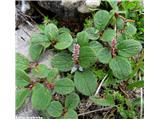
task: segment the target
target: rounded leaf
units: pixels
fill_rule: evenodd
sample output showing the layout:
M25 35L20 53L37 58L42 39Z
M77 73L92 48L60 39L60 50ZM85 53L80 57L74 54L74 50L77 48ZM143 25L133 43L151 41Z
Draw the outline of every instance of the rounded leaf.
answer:
M54 47L59 50L62 50L67 48L72 44L73 40L71 35L67 32L60 34L57 38L57 42L55 46Z
M99 30L103 30L105 28L109 21L110 16L109 15L108 11L104 10L100 10L97 12L96 13L94 16L94 23L95 27Z
M97 56L100 62L104 64L110 63L108 62L110 61L112 57L111 52L109 49L110 48L102 48L99 52L98 50Z
M64 72L69 71L71 70L74 64L72 58L73 57L69 54L64 52L61 52L57 54L53 57L51 62L53 67L57 68L59 70Z
M52 97L52 96L49 90L42 85L43 84L37 83L39 84L35 84L37 85L33 88L32 99L31 98L33 108L37 109L38 110L45 110L49 105L51 101Z
M86 30L85 30L88 34L88 38L91 40L97 40L99 37L99 30L98 30L93 27L89 27L91 28L86 28Z
M52 101L47 109L48 114L51 116L56 117L60 117L63 111L63 107L59 101Z
M39 64L39 65L32 69L32 73L34 77L39 78L46 78L48 76L49 70L46 65L42 64Z
M98 51L102 49L103 48L102 44L97 41L91 41L89 44L89 45L93 50L96 54L97 56Z
M16 69L16 87L23 87L29 85L30 79L30 78L25 71L18 69Z
M29 96L30 92L28 89L19 89L21 90L17 90L16 93L16 110L18 110L24 103L27 97Z
M115 30L108 28L110 29L105 30L103 34L101 39L104 41L112 41L112 40L116 35L116 34Z
M136 34L137 30L135 26L130 23L127 23L126 32L127 34L132 35Z
M58 30L59 34L68 32L69 34L70 32L71 31L67 28L64 27L60 28L59 27L59 32Z
M29 66L29 60L23 55L19 53L16 53L16 69L26 70Z
M53 82L56 78L59 73L58 69L56 68L51 69L48 73L47 80L49 83L53 83Z
M64 78L60 79L56 81L55 82L55 90L54 88L55 92L56 92L62 95L68 94L74 91L74 85L73 81L67 78Z
M112 71L113 75L117 78L120 79L124 79L128 78L132 70L130 62L126 59L118 56L114 57L109 63L109 66Z
M40 57L43 51L44 47L42 45L36 44L31 44L30 49L29 47L29 52L31 56L32 60L37 61Z
M78 115L77 115L76 111L75 111L71 109L69 109L64 115L62 118L63 119L78 119Z
M141 43L139 41L133 40L125 40L123 41L122 41L117 44L118 54L119 55L125 57L131 57L137 54L141 51L142 47Z
M124 28L124 22L122 18L117 18L116 21L117 29L121 29L120 30Z
M119 42L127 39L126 34L127 33L121 33L117 34L117 39L115 39Z
M80 65L84 68L86 68L92 66L94 63L95 65L96 60L97 60L95 52L89 47L85 46L86 47L82 47L80 48L79 61Z
M90 99L92 101L96 104L102 106L114 106L114 100L112 96L110 96L112 95L108 96L105 98L100 98L96 96L91 96Z
M76 87L78 91L87 96L89 96L93 95L97 87L97 79L95 75L93 74L94 73L88 70L86 70L82 72L77 71L74 76L74 82Z
M83 32L79 32L77 35L77 43L81 46L87 46L89 41L88 34L86 31L81 31Z
M57 35L58 35L58 29L56 25L52 23L48 24L45 26L44 32L46 36L47 35L50 40L50 41L55 40Z
M41 45L46 48L50 46L51 43L50 42L47 36L43 34L39 33L35 33L37 34L33 34L31 38L31 44L37 45Z
M80 103L80 99L78 95L76 93L72 93L66 97L65 103L65 107L68 109L75 109L78 105Z

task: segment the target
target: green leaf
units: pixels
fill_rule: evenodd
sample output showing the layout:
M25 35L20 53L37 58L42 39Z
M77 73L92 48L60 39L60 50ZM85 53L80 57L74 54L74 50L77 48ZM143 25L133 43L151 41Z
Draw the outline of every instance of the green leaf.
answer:
M89 41L88 33L85 31L81 31L83 32L79 32L77 35L77 43L81 46L87 46Z
M114 106L114 100L112 96L110 95L105 98L100 98L96 96L91 96L90 99L92 101L96 104L102 106Z
M137 30L135 26L130 23L127 23L126 32L127 34L132 35L136 34Z
M144 81L140 80L142 81L137 81L129 84L127 87L128 90L131 90L135 88L140 88L144 87Z
M67 33L65 32L70 33L70 30L68 28L62 27L63 28L59 28L59 34L65 33Z
M53 67L58 68L58 70L63 71L63 72L70 71L71 70L73 66L73 62L72 57L70 54L63 52L61 52L57 54L53 57L51 62Z
M86 28L86 30L85 30L88 34L89 39L92 40L97 40L99 37L99 30L98 30L93 27L89 27L91 28Z
M110 48L102 48L99 52L98 50L97 56L100 62L104 64L108 64L112 57L111 52L109 49Z
M114 10L118 11L119 9L117 3L119 3L115 0L107 0L110 5L113 9Z
M119 55L125 57L131 57L137 54L141 51L142 47L141 43L139 41L133 40L125 40L123 41L122 41L117 44L118 54Z
M116 20L117 29L118 29L122 30L124 27L124 23L123 19L118 17Z
M59 50L62 50L68 48L70 45L71 47L71 45L73 41L73 40L72 36L68 33L67 32L65 33L60 34L57 38L57 42L55 46L54 47Z
M16 87L21 88L22 88L29 85L30 83L28 81L22 80L16 80Z
M100 10L97 12L96 13L94 16L94 23L95 27L99 30L103 30L105 28L109 21L109 15L108 11L104 10Z
M100 50L103 48L102 44L97 41L91 41L89 44L89 45L93 50L96 54L97 57L97 54L99 51Z
M33 108L37 109L38 110L45 110L49 105L51 101L52 97L52 96L49 90L42 85L43 84L37 83L39 84L35 84L37 85L33 88L32 99L31 98Z
M16 67L17 69L26 70L29 66L29 60L23 55L19 53L16 53Z
M117 41L119 42L127 39L126 34L124 33L119 33L121 34L117 34Z
M76 93L72 93L66 97L65 103L65 107L68 109L75 109L78 105L80 103L80 99L78 95Z
M87 96L89 96L93 95L97 87L97 79L95 75L93 74L94 73L88 70L84 70L86 71L80 72L76 71L75 75L74 76L74 82L76 87L78 91Z
M117 56L116 57L112 59L109 63L109 66L112 71L114 76L119 79L125 79L129 76L132 71L131 65L129 61L127 59Z
M54 90L58 93L62 95L65 95L70 93L74 91L74 85L73 81L67 78L64 78L60 79L56 81L55 82L55 89Z
M23 87L29 85L30 79L30 78L25 71L18 69L16 69L16 87Z
M84 68L86 68L92 66L94 63L95 65L96 60L97 60L95 52L89 47L85 46L86 47L82 47L80 48L79 61L80 65Z
M104 41L112 41L112 40L116 35L116 34L115 30L108 28L109 29L105 30L103 34L101 39Z
M49 70L46 65L42 64L39 64L39 65L32 69L32 73L34 77L39 78L46 78L48 76Z
M46 36L47 35L50 40L51 41L55 40L58 34L58 29L56 25L52 23L48 24L45 26L44 32Z
M78 119L78 115L77 114L74 110L70 109L64 114L65 115L61 118L64 119Z
M16 110L18 110L24 103L27 97L29 96L30 92L28 89L19 89L21 90L17 90L16 93Z
M110 23L114 16L115 19L115 14L116 10L110 10L109 15L109 21ZM114 23L114 22L113 21L113 23ZM108 22L108 24L109 24L109 23ZM111 24L112 24L112 23L111 22Z
M29 47L29 52L31 56L32 60L37 61L40 57L43 51L44 47L42 45L36 44L31 44L30 49Z
M29 82L30 81L30 77L28 76L26 72L20 69L16 69L16 79L19 80L25 80Z
M48 114L51 116L56 117L60 117L63 111L63 107L59 101L52 101L48 108L47 109Z
M58 69L56 68L51 69L48 73L47 80L49 83L53 83L53 82L56 78L59 73Z
M102 69L97 69L95 66L92 70L93 72L99 80L103 79L107 73L105 73L107 72Z
M73 45L77 43L73 42L71 46L68 47L68 49L72 54L73 52ZM74 41L78 40L76 39L75 37Z
M31 46L32 44L37 45L41 45L46 48L50 46L51 43L50 42L47 36L43 34L39 33L35 33L37 34L33 34L31 38Z

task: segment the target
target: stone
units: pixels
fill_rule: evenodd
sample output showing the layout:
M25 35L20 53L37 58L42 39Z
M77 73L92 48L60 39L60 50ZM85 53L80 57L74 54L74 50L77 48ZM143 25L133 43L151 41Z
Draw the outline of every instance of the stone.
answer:
M80 13L78 12L82 13L86 13L90 12L89 9L90 8L95 8L99 6L100 6L101 0L63 0L53 1L49 0L51 1L38 1L38 4L42 7L55 13L60 17L65 19L68 18L66 19L73 17L78 17L76 16Z
M40 113L39 112L32 108L31 98L28 98L25 103L16 113L16 118L19 119L39 119L43 117L40 117Z

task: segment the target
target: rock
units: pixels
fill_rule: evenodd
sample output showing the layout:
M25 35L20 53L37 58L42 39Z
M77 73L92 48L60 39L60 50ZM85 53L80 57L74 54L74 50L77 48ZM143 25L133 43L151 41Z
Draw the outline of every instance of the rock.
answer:
M73 18L71 19L77 19L77 17L79 14L78 10L77 12L77 7L78 7L80 3L78 2L73 4L67 3L61 3L61 1L38 1L38 4L42 7L56 14L58 18L62 19L64 20Z
M40 113L32 108L31 99L32 98L28 98L25 103L22 107L22 108L19 109L17 113L16 111L16 118L19 119L39 119L43 117L40 117L39 113L40 115Z
M86 13L90 12L88 8L95 8L99 6L100 6L101 0L61 0L59 1L38 1L38 4L42 7L55 13L60 17L64 19L68 19L72 17L72 18L76 18L80 11L82 13Z
M100 6L101 0L87 0L85 1L86 5L87 6L91 8L95 8L99 6Z

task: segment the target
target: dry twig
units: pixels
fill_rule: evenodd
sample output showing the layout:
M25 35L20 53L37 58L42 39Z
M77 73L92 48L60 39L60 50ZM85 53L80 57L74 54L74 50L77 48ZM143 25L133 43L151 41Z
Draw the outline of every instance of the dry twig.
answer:
M86 112L79 114L78 115L78 116L82 116L88 114L89 114L100 111L106 111L112 109L112 107L105 107L107 108L102 108L91 111Z

